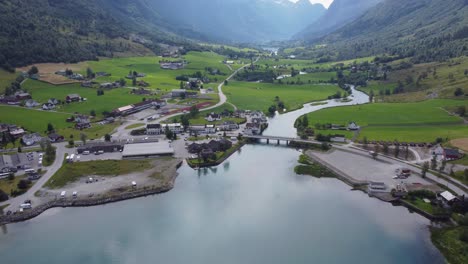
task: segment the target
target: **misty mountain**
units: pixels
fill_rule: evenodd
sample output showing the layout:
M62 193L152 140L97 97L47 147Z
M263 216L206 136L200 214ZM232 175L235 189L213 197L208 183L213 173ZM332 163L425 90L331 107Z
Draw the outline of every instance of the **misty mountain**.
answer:
M442 60L453 57L468 55L468 6L466 0L386 0L371 9L354 21L316 42L327 44L330 49L334 49L334 54L339 53L341 57L355 57L387 53L400 55L404 57L413 57L417 62L425 61Z
M236 42L263 42L273 40L283 40L288 39L324 14L326 10L323 5L317 4L312 4L307 0L302 0L294 4L287 0L200 0L196 1L190 0L181 0L177 1L169 0L152 0L151 4L165 20L176 26L171 30L179 33L181 28L193 32L197 32L201 35L208 36L213 40L218 40ZM187 36L191 36L181 32Z
M338 29L354 20L363 14L372 7L373 7L384 0L334 0L327 11L316 21L300 32L294 35L294 39L310 41L321 37Z
M58 61L69 62L94 59L98 56L111 56L118 51L124 53L133 49L146 49L141 45L129 41L129 35L139 35L144 39L146 48L155 51L160 47L156 43L178 44L183 43L188 45L185 39L169 32L168 27L173 27L162 18L156 9L145 0L3 0L0 6L0 50L0 64L6 68L38 62L54 62Z

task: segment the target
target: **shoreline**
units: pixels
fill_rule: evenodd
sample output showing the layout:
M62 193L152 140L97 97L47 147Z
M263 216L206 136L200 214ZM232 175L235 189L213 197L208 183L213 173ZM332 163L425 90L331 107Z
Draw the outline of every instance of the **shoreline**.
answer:
M105 193L99 194L95 197L79 198L72 198L58 199L44 203L32 208L19 213L7 215L0 215L0 226L12 223L27 221L38 216L49 209L60 207L64 208L71 207L87 207L96 206L128 200L143 197L165 193L171 190L175 187L175 181L178 175L177 170L176 173L169 178L167 183L159 186L143 186L130 191L126 191L118 194L108 194L114 191L120 191L117 189L111 190ZM176 165L176 169L179 169L182 165L184 161L181 161Z
M367 194L370 197L374 197L384 202L390 203L397 206L402 206L406 208L411 212L415 212L431 221L440 221L445 222L450 220L450 216L438 215L433 215L427 212L422 210L411 204L397 197L393 197L390 199L388 193L372 193L364 186L368 186L368 182L360 181L355 179L348 175L344 172L334 167L334 166L314 155L312 151L305 151L305 155L314 161L327 168L333 172L337 177L334 177L341 181L350 186L355 190L360 190ZM316 176L310 175L314 177Z

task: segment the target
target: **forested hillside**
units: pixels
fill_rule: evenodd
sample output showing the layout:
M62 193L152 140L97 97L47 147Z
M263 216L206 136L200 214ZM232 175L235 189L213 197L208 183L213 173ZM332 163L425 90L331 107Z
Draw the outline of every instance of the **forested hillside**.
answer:
M443 60L468 54L468 0L386 0L371 9L358 19L316 42L327 46L327 53L322 56L332 59L342 59L360 57L385 53L402 57L412 57L415 62L421 62Z
M135 45L143 45L156 52L159 47L156 43L161 42L169 44L174 44L184 43L183 39L167 32L164 27L169 26L162 20L156 10L144 0L28 0L16 1L4 0L0 5L0 53L0 65L7 69L36 62L71 62L94 59L98 56L110 56L115 52L124 52L130 49ZM143 37L139 44L127 40L132 33Z

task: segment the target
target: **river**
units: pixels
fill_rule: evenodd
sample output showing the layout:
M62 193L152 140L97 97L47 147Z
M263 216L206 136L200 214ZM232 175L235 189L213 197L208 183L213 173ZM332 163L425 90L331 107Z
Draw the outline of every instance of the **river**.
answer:
M47 211L37 218L24 222L4 226L0 234L0 257L3 263L100 263L291 263L443 263L443 258L431 243L427 226L430 222L419 215L410 213L403 207L396 207L369 197L364 193L351 190L349 186L335 179L318 179L313 177L296 175L293 170L300 152L283 146L265 145L247 145L218 167L195 171L184 165L179 170L179 175L174 189L165 194L94 207L55 209ZM328 105L312 106L273 118L266 134L294 135L289 126L296 117L315 109L331 106L332 102Z

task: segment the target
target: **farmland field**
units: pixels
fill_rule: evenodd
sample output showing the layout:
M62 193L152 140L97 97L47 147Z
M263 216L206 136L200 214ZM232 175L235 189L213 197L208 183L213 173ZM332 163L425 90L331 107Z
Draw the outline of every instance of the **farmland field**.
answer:
M44 103L51 98L56 98L63 101L68 94L75 93L88 100L84 102L76 102L62 105L57 107L55 111L71 113L78 112L84 114L89 114L91 110L95 110L98 117L102 116L102 111L111 111L116 108L123 106L140 102L145 96L135 95L131 94L131 89L123 88L108 90L101 96L97 96L97 89L81 87L80 84L74 84L57 86L42 82L39 81L27 80L23 85L32 95L34 99L40 103ZM146 98L150 98L152 97L146 96Z
M19 125L28 131L42 133L40 134L45 135L48 123L52 123L58 133L68 138L72 134L75 139L79 139L79 135L83 133L87 135L89 139L96 139L102 137L107 133L110 133L118 124L104 125L94 125L90 128L82 131L76 130L72 128L73 124L66 122L66 118L70 117L71 114L54 112L47 112L39 110L34 110L18 107L4 106L0 105L0 122Z
M337 86L329 85L312 85L308 84L304 85L284 85L265 83L259 83L237 82L231 81L228 85L223 87L223 91L227 96L229 101L241 109L250 110L261 110L266 111L273 103L274 105L275 96L279 96L280 100L284 102L287 111L300 108L305 103L324 99L340 90Z
M6 87L10 85L15 80L18 75L17 73L11 73L4 70L0 69L0 93L3 93Z
M456 100L431 100L417 103L383 103L344 107L332 108L322 110L308 114L310 124L320 123L343 124L353 121L362 127L360 138L366 137L370 140L381 140L418 141L425 141L432 142L438 137L450 139L465 137L468 133L468 126L463 124L461 118L449 115L440 107L468 105L468 101Z
M175 79L177 76L186 74L191 75L198 71L205 73L205 68L210 67L214 69L219 69L224 75L207 75L214 83L212 84L205 84L205 88L215 88L215 83L223 80L231 71L223 64L224 56L211 52L190 52L182 58L189 62L184 69L176 70L169 70L161 69L159 65L159 60L178 60L174 59L163 58L155 56L145 57L116 58L110 59L102 59L99 61L92 61L88 62L90 68L95 72L107 72L113 75L109 77L98 77L97 81L102 82L115 81L128 75L130 71L136 71L140 73L145 73L147 77L139 78L137 80L143 80L149 83L151 88L155 89L158 88L165 92L179 87L180 82ZM132 81L127 79L127 83Z

